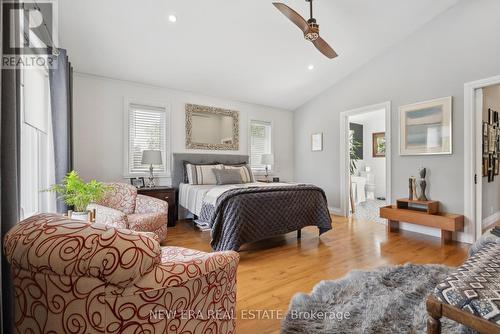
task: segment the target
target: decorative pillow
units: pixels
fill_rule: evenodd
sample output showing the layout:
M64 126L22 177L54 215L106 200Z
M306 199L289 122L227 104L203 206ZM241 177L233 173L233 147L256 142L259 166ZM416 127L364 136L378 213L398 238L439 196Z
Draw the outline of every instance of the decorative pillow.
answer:
M239 184L243 183L242 177L240 171L235 169L213 169L213 171L215 175L217 183L217 185L234 184Z
M249 166L245 164L246 165L224 165L224 169L231 170L238 170L241 175L241 180L242 178L243 183L250 183L255 182L254 176Z
M202 165L186 164L186 171L188 179L189 184L196 185L213 185L217 184L217 179L216 181L215 175L213 171L215 169L223 169L223 165L219 164L215 165Z

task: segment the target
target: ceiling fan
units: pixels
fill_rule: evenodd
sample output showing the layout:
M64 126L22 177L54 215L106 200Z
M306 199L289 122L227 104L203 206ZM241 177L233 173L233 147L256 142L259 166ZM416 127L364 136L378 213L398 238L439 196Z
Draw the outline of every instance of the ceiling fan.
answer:
M324 39L321 38L319 32L319 25L316 20L313 16L313 0L304 0L310 3L310 19L306 21L304 18L291 8L286 5L282 3L274 2L273 5L297 26L301 29L304 34L305 39L312 42L318 50L328 58L332 59L338 56L337 54Z

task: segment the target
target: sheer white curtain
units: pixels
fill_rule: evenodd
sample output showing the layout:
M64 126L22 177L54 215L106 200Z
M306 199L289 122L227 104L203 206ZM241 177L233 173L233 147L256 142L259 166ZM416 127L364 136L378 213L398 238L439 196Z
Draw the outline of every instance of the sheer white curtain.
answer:
M41 67L21 70L21 98L22 104L21 111L21 141L20 145L21 165L21 192L20 196L21 212L21 220L40 212L56 212L56 195L45 190L55 183L55 171L54 140L52 128L52 118L51 114L49 81L47 69Z

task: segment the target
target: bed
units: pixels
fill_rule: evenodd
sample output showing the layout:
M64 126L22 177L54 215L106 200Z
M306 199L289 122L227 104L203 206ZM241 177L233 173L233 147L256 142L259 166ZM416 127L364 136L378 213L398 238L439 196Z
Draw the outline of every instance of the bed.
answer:
M173 185L179 187L179 205L193 214L197 224L211 231L211 246L215 251L230 250L238 251L243 244L297 231L307 226L317 226L321 235L331 229L331 218L329 214L326 197L322 189L313 185L303 184L274 183L270 184L254 182L250 182L242 184L211 185L188 184L185 167L187 162L197 165L210 164L239 165L248 162L248 156L234 155L174 154Z

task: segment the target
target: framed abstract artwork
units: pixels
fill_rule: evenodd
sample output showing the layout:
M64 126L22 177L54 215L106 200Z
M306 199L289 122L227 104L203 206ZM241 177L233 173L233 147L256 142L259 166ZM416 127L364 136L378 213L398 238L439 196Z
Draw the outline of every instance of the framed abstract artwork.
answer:
M400 107L400 155L439 155L452 154L452 96L418 103Z

